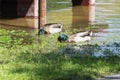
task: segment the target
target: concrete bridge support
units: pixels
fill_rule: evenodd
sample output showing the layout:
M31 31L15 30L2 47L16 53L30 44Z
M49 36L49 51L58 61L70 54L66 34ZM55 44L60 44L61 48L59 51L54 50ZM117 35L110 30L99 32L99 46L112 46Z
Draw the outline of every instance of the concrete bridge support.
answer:
M38 1L40 0L17 0L17 13L18 17L23 17L34 18L38 18Z
M46 0L0 0L0 19L2 15L3 18L8 18L8 16L11 18L23 17L32 18L38 19L38 22L35 23L38 23L38 27L34 27L37 28L39 28L46 23ZM80 6L78 5L82 6L86 6L93 5L95 4L95 0L72 0L72 5L75 6Z
M1 10L2 12L1 7L2 7L1 4L1 0L0 1L0 19L1 17Z
M46 0L39 0L39 4L40 4L39 6L39 10L38 15L39 13L38 17L39 16L38 20L39 18L39 28L45 24L46 22Z
M82 5L80 6L85 6L94 5L95 4L95 0L72 0L72 5L75 6Z
M17 12L19 17L23 17L32 18L38 19L38 21L36 20L34 21L37 21L38 25L38 26L34 28L40 28L40 26L43 26L46 22L46 0L18 0L17 4L18 2Z

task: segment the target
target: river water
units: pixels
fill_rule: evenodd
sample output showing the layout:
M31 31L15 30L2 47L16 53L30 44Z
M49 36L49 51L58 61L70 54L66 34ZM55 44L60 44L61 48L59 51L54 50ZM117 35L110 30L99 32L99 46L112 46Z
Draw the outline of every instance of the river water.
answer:
M47 11L47 17L46 22L49 23L62 23L64 25L63 28L63 32L68 31L72 32L73 31L75 30L80 31L91 30L95 33L94 34L92 38L92 41L89 43L104 43L119 42L120 38L120 11L119 7L120 5L120 1L118 0L96 0L96 2L95 6L80 6L65 8L66 9L55 10ZM15 19L1 19L0 22L0 28L3 29L3 28L8 29L25 29L27 29L23 27L37 27L38 25L37 19L30 19L19 18ZM60 3L55 3L58 4L68 4L71 2L58 2Z
M108 24L108 28L107 26L105 29L102 30L105 32L107 33L99 32L101 33L97 33L97 35L103 36L104 41L115 41L113 42L117 41L116 42L120 40L120 11L119 7L120 5L120 1L116 0L99 0L101 1L97 1L96 6L96 10L95 8L96 15L95 13L96 17L96 23Z
M70 7L66 9L58 10L49 11L47 15L49 16L47 16L47 20L48 24L50 22L54 22L63 23L64 27L64 29L69 31L73 31L73 29L77 29L78 31L91 30L94 32L94 33L91 43L104 43L119 42L120 40L120 11L119 7L120 5L120 1L118 0L96 0L96 2L95 6L77 6L72 8ZM64 2L61 2L61 4L64 4ZM66 28L67 27L69 28Z

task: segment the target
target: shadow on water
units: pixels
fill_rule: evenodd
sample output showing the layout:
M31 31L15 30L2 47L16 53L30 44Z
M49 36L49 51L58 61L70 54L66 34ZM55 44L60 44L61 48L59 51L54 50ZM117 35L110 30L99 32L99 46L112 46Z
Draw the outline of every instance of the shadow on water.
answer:
M0 19L13 19L23 17L27 16L25 15L30 13L27 13L29 9L30 8L32 3L33 3L33 0L28 0L30 1L25 0L27 1L23 0L0 0ZM31 13L33 13L32 11Z
M0 18L3 19L8 19L17 18L17 0L0 0Z

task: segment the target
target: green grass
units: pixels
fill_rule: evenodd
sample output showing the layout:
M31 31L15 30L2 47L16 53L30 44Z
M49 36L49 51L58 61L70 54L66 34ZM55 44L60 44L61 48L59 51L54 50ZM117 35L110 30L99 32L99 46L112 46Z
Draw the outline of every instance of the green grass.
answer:
M22 30L10 30L0 29L0 80L95 80L96 78L111 74L118 73L120 72L120 57L119 53L116 55L111 55L115 53L106 48L103 53L107 55L108 56L102 57L96 57L92 55L95 52L99 51L101 44L76 44L79 45L83 48L82 52L77 52L77 50L71 53L74 54L72 55L68 55L71 54L67 51L61 52L62 49L68 47L66 46L77 45L73 43L61 43L57 42L57 38L59 34L49 35L37 36L37 31L29 32ZM61 0L47 0L47 5L48 10L54 10L59 9L66 8L71 6L71 4L56 4L56 2L63 1ZM115 47L120 47L120 43L113 43ZM65 31L66 34L72 34L68 31ZM64 1L68 1L69 0L62 0ZM108 42L108 47L110 46ZM77 55L73 55L75 54L77 54ZM71 50L73 49L68 49Z
M80 54L72 56L71 56L65 55L70 53L64 52L62 55L60 52L61 49L69 45L71 45L67 43L58 43L56 39L59 34L51 35L36 36L37 32L35 30L34 34L30 34L29 32L17 30L16 31L12 30L8 30L2 29L0 31L0 39L1 37L0 46L0 80L94 80L98 77L102 77L102 76L110 74L117 73L120 71L120 57L119 55L107 55L107 57L98 57L86 55L83 54L82 57ZM88 54L91 53L89 54L93 53L93 51L98 45L93 45L85 44L89 46L88 49L89 49ZM119 47L120 45L119 43L113 43L117 46L115 47ZM104 53L109 53L111 54L111 52L106 50ZM80 46L83 46L84 48L84 44ZM74 45L74 44L70 44L72 45Z

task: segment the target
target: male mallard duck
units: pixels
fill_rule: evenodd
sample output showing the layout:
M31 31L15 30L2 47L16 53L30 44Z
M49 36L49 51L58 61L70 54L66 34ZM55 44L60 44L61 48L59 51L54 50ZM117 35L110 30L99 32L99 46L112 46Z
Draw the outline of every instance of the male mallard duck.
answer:
M92 31L88 31L84 32L81 32L75 33L71 35L68 37L68 36L64 34L60 34L58 38L58 41L62 42L66 41L71 42L83 42L91 40L91 37L93 33Z
M42 29L40 29L38 33L39 35L46 34L53 34L59 32L63 31L62 30L62 26L64 26L60 23L48 23L50 24L45 24Z

